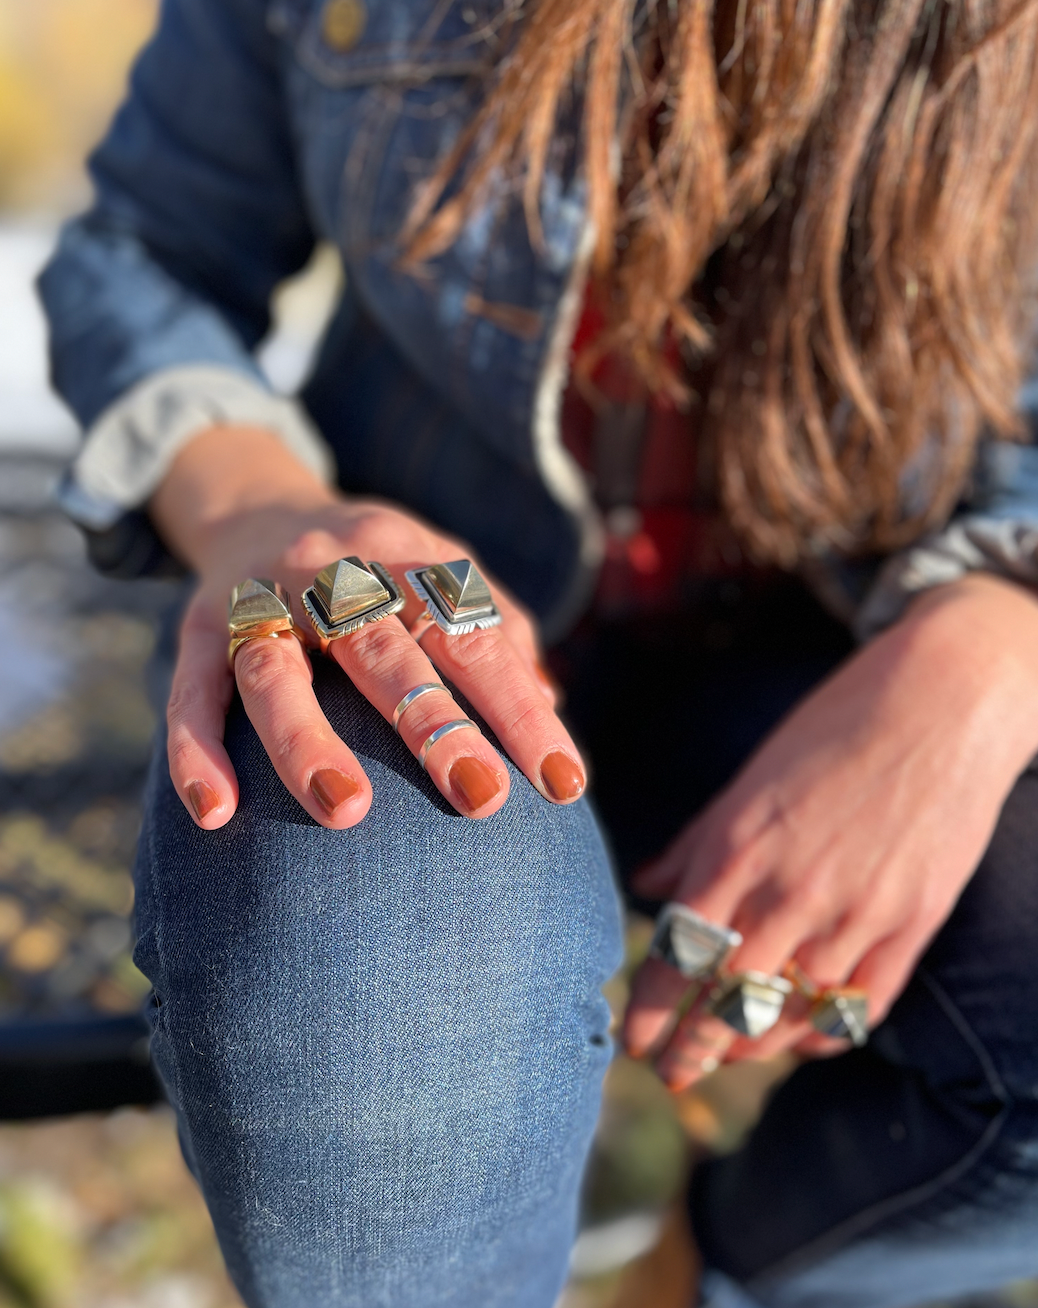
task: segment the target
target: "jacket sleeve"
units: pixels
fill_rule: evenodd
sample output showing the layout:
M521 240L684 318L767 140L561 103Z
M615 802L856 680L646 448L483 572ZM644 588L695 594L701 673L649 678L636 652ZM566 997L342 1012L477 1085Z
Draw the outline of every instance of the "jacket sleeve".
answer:
M159 432L141 432L139 402L133 401L133 421L125 421L119 407L151 381L220 372L231 374L215 407L195 390L189 397L203 424L216 411L224 422L237 417L233 395L243 395L247 416L254 418L268 389L252 353L268 328L271 290L303 265L315 244L298 180L279 64L278 39L265 28L266 0L164 0L157 32L136 63L126 101L88 164L96 195L90 211L67 225L38 285L51 328L51 380L89 434L105 433L72 467L70 497L90 498L92 487L77 480L77 469L97 468L114 455L113 426L153 451L152 481L173 455ZM108 518L133 505L129 489L119 494L114 474ZM106 505L94 503L95 527L105 517ZM184 442L185 422L166 424Z
M1031 442L1022 444L986 440L979 448L970 488L948 525L887 558L854 614L853 627L858 638L865 641L897 620L913 598L924 590L956 580L973 571L989 572L1038 590L1038 442L1038 379L1022 388L1021 407L1031 429Z

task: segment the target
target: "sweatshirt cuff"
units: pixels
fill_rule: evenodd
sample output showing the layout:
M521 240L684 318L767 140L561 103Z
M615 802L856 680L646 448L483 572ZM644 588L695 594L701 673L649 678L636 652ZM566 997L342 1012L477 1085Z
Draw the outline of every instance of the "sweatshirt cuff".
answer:
M866 641L897 621L914 598L926 590L953 582L972 572L988 572L1030 587L1038 587L1038 521L1010 518L997 518L981 515L965 515L953 520L942 530L928 535L910 547L891 556L884 564L854 617L853 630L859 640Z
M56 491L59 504L78 524L94 532L106 532L131 510L142 507L162 481L179 451L195 436L213 426L247 426L264 428L275 434L302 463L326 483L335 483L336 471L334 456L297 401L273 394L254 379L227 368L192 364L163 370L138 383L104 411L86 434L83 446Z

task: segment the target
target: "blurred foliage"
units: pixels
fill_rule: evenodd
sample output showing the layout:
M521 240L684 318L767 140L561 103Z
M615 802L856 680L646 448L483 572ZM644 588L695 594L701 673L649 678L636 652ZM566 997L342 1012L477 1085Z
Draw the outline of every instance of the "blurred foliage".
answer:
M0 0L0 207L18 210L65 209L80 201L83 191L81 158L100 135L122 90L130 61L152 29L157 11L156 0Z

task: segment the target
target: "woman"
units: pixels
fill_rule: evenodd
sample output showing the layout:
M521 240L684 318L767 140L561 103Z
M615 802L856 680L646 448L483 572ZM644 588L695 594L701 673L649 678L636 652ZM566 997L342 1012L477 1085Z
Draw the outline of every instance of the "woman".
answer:
M179 562L196 574L170 699L167 748L150 781L138 868L138 963L155 984L153 1051L235 1281L248 1305L545 1305L561 1287L609 1039L600 987L619 961L618 918L602 833L583 796L588 774L539 661L538 627L553 653L590 752L601 819L640 895L680 904L741 937L718 974L809 991L865 990L873 1033L865 1048L804 1064L775 1098L745 1151L699 1171L691 1203L711 1303L910 1304L1038 1272L1035 803L1038 697L1034 449L983 439L1025 430L1014 407L1026 353L1034 217L1038 4L849 0L637 6L627 0L543 0L531 6L387 0L168 0L125 105L93 160L95 207L67 230L41 285L53 324L54 378L89 433L62 495L100 565L127 576ZM722 1060L796 1048L831 1053L801 994L759 1041L739 1037L708 996L679 1018L688 979L657 956L637 976L624 1040L680 1089ZM227 596L244 578L273 578L298 600L320 570L350 556L388 567L408 604L309 658L295 639L248 639L227 669ZM274 284L303 265L317 235L339 245L348 286L299 405L270 395L253 361ZM404 574L478 554L504 623L458 636L428 621ZM860 649L779 569L799 571L866 639ZM483 724L429 738L464 715Z

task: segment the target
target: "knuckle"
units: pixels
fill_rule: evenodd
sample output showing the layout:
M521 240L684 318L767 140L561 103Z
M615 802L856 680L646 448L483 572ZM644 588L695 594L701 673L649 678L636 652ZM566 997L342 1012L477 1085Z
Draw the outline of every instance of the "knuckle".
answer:
M483 675L489 670L500 669L504 661L504 654L497 631L476 631L464 636L454 637L444 643L446 657L453 667L464 673Z
M300 760L313 756L322 744L322 733L315 724L308 722L296 722L284 728L278 733L276 741L272 747L272 760L276 765L280 763L293 763L300 766Z
M344 651L345 659L351 670L362 676L384 676L395 671L410 652L400 634L398 625L387 621L371 623L353 636L346 638L349 642Z
M285 651L280 641L269 639L255 639L247 642L238 652L235 659L235 674L238 686L243 697L253 697L268 694L279 686L286 673Z
M170 733L167 743L167 755L171 778L187 775L191 770L193 759L193 746L191 738L181 729Z

